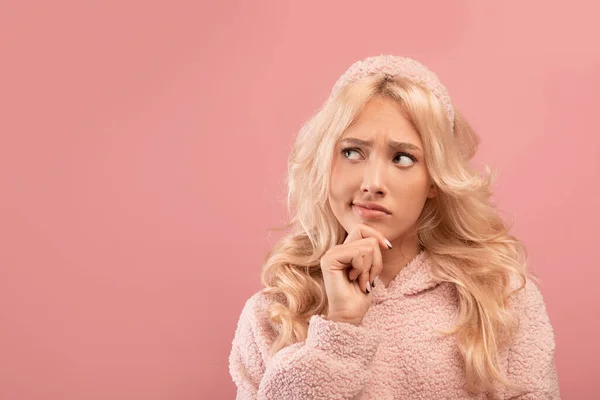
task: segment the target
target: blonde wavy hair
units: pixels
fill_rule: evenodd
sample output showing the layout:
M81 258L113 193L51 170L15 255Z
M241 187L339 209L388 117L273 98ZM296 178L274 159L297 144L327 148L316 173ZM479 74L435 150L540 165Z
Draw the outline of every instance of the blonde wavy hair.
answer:
M404 78L381 75L372 75L347 85L335 96L327 100L321 109L300 129L289 158L287 203L291 218L285 229L292 229L269 251L262 270L263 293L273 299L268 310L269 317L279 332L271 347L271 356L289 345L306 339L310 316L317 314L327 314L328 303L320 268L320 259L329 248L343 242L346 232L335 217L328 202L329 180L334 147L342 133L350 126L370 99L380 97L397 102L420 135L423 143L426 163L431 179L438 189L438 195L426 202L417 224L419 244L430 253L434 275L442 281L455 284L459 300L459 323L443 334L455 335L458 348L464 358L468 391L494 390L497 384L515 387L505 376L498 363L500 351L518 324L508 305L509 295L525 287L527 276L527 252L522 243L510 233L491 200L491 187L494 176L488 166L484 175L476 171L468 164L479 146L479 138L459 112L452 126L442 105L431 91ZM520 278L521 286L512 292L510 283L513 276Z

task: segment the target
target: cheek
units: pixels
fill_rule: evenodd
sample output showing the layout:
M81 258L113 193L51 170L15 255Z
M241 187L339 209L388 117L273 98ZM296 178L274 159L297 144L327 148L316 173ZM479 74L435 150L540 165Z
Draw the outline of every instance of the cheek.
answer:
M348 196L348 176L339 167L334 165L331 175L330 180L330 196L331 200L336 202L345 201L344 199Z
M398 184L394 186L393 192L393 196L398 204L402 204L411 207L412 205L421 207L424 202L429 192L429 182L427 176L416 176L412 179L407 179L399 180Z
M333 180L330 186L329 195L330 202L332 207L338 208L343 207L345 202L349 202L350 200L348 197L348 191L345 187L343 183L338 180Z

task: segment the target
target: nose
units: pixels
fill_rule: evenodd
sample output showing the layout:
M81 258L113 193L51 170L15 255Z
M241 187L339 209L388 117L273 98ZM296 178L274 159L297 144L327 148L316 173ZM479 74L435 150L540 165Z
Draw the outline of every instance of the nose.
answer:
M370 194L376 196L382 196L386 194L387 190L385 185L386 165L385 161L376 159L370 159L365 165L363 181L361 187L361 192Z

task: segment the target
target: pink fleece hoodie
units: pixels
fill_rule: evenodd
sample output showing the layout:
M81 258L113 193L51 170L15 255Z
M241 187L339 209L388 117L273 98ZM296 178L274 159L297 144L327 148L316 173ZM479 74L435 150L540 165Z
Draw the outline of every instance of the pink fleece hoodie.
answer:
M386 288L381 283L372 290L373 301L360 326L326 320L321 316L315 315L310 318L307 339L280 350L273 358L268 357L270 346L276 335L275 327L269 322L266 312L269 301L265 295L257 293L246 302L238 323L229 360L230 373L237 387L237 399L375 399L379 400L394 399L560 399L559 387L554 360L554 335L541 293L529 279L525 291L519 291L513 303L520 316L520 328L511 347L503 352L500 364L510 380L526 388L527 392L519 394L504 389L472 397L466 390L464 363L456 346L454 337L441 335L435 331L452 327L457 319L457 294L453 284L435 281L430 272L430 258L426 252L420 252Z

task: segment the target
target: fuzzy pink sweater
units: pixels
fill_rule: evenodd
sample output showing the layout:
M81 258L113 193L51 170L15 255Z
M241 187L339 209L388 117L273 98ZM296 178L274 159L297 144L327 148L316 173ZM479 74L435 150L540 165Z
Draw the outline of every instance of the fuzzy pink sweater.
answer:
M360 326L326 320L317 314L310 318L307 339L280 350L273 358L269 357L269 347L276 335L275 327L268 320L266 312L269 301L263 294L257 293L247 301L239 319L229 359L229 370L237 389L237 399L380 399L560 399L559 388L554 359L554 335L541 293L530 279L525 290L518 292L513 303L520 316L520 328L511 347L502 353L500 364L510 380L524 387L527 392L521 394L503 389L475 396L466 391L464 363L452 336L445 336L435 331L452 327L457 320L457 295L455 287L449 283L435 281L430 272L430 259L426 252L420 252L397 276L386 288L381 284L372 290L373 301Z

